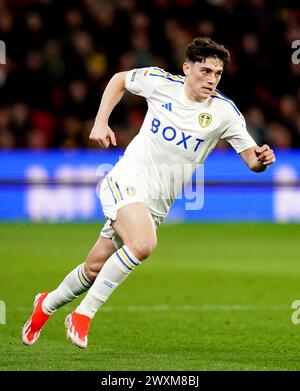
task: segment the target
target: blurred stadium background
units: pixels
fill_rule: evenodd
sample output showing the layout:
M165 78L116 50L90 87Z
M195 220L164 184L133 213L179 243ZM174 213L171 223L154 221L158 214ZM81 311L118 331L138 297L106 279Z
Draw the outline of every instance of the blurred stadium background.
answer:
M0 64L0 221L0 258L3 275L0 297L7 305L7 329L0 324L1 356L7 359L0 364L1 369L291 369L300 369L296 327L290 322L291 304L299 292L299 225L280 223L300 222L300 64L292 63L292 42L300 39L300 8L296 1L239 0L110 0L34 0L0 0L0 38L6 45L6 64ZM197 210L187 209L190 199L177 200L167 221L181 224L167 224L161 227L159 246L152 258L113 298L97 327L91 331L91 339L95 345L85 356L70 354L62 339L61 331L64 312L56 314L57 327L49 327L37 345L29 351L21 347L19 330L31 310L32 297L41 289L53 289L66 273L82 259L96 239L104 218L96 192L98 182L138 131L146 109L144 100L128 94L113 112L110 124L116 132L118 147L104 152L88 139L104 87L114 73L136 67L156 65L176 74L181 73L184 48L196 36L210 36L230 49L231 61L218 88L233 100L245 116L249 131L259 144L268 143L276 150L277 163L262 174L251 173L225 142L220 142L205 164L204 207ZM99 339L103 359L96 360ZM192 190L198 177L188 186ZM184 279L191 283L181 286Z

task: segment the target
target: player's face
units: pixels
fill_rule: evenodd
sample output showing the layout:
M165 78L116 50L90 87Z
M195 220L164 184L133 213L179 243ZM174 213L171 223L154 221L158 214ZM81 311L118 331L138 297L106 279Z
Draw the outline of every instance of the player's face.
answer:
M196 63L189 62L183 64L183 69L186 76L185 87L185 92L188 98L195 101L199 102L207 98L212 95L220 80L223 70L223 61L217 58L213 57L207 57L204 62L194 62Z

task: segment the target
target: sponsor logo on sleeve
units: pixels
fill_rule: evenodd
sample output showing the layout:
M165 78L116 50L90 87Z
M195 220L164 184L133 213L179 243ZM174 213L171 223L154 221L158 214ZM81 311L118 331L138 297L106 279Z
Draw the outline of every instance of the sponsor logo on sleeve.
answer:
M131 82L135 82L134 81L136 77L137 71L137 68L133 73L131 77Z

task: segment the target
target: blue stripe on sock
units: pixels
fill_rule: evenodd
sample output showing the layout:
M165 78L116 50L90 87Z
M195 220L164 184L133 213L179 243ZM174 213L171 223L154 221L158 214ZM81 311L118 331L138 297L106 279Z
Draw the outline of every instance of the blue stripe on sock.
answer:
M138 263L132 259L124 248L123 246L122 249L127 257L133 264L137 266L138 265L140 264Z
M116 254L119 259L124 266L129 270L134 270L128 266L122 259L118 253L117 251Z
M81 278L80 277L80 267L78 267L78 278L81 284L86 288L87 288L91 285L90 284L87 286L83 283Z
M81 274L84 279L89 285L90 286L91 285L91 281L86 277L83 270L83 265L81 268Z

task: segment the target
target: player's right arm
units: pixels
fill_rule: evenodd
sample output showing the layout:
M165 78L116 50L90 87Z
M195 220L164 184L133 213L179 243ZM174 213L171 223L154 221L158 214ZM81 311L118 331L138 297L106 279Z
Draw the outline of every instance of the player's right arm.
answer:
M110 127L109 128L108 122L111 112L121 99L125 91L125 83L127 72L120 72L115 74L109 82L105 89L101 100L99 109L96 117L95 122L90 134L89 138L94 141L98 143L102 148L108 148L110 144L116 146L116 138L114 133Z
M100 105L93 128L90 135L90 139L95 141L103 148L108 148L110 144L116 145L116 140L114 132L111 129L108 124L108 120L111 113L114 108L121 99L126 89L127 90L136 95L149 99L156 87L170 77L169 73L157 67L149 67L145 68L141 68L133 69L127 72L116 73L108 84L103 94Z

